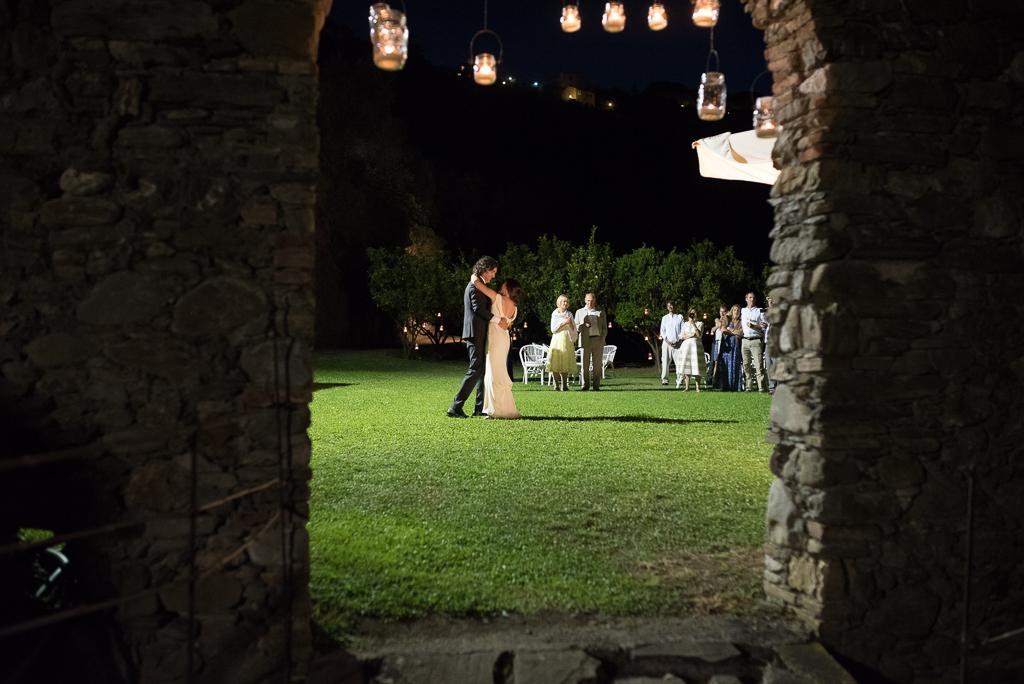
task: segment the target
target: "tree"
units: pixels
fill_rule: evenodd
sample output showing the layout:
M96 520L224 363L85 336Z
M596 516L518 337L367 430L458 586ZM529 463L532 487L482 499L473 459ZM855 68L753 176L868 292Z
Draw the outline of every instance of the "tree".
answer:
M568 294L571 302L583 302L586 292L593 292L597 297L601 307L610 314L615 313L616 299L614 287L615 257L610 244L596 242L596 225L592 230L587 244L576 248L568 263Z
M392 318L407 359L417 347L417 341L421 335L427 337L437 348L452 334L451 322L461 321L461 293L465 284L462 270L457 270L446 253L438 249L410 249L399 250L380 248L368 248L371 296L378 307Z
M661 355L658 336L665 297L665 286L671 282L664 277L664 255L654 248L643 246L619 257L615 263L615 289L618 299L616 307L616 320L622 328L640 334L649 348L657 370L660 374Z
M548 321L558 296L569 292L568 266L576 247L572 243L550 235L543 235L538 240L536 249L532 250L526 245L509 245L504 253L499 257L500 275L515 278L524 286L524 299L520 307L524 314L532 314L543 324L541 337L546 336Z
M664 303L672 300L678 313L685 315L689 308L696 309L698 321L706 314L712 319L719 305L732 299L751 281L748 269L735 255L731 245L719 250L710 240L692 243L683 253L673 250L666 254L645 246L619 257L615 262L616 319L624 328L643 336L655 361L655 368L660 374L660 319L665 314Z

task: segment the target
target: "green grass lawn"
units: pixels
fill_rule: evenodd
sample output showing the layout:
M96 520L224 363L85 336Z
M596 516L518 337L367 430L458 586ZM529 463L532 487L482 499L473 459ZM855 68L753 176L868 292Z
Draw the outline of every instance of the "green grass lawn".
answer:
M615 369L598 392L556 393L534 381L515 384L515 399L526 420L448 419L444 413L464 373L464 363L406 361L395 351L325 353L317 356L312 414L313 468L310 532L312 560L311 585L317 620L334 634L345 634L360 617L408 618L432 614L467 615L553 611L616 614L681 614L722 610L743 611L758 592L770 447L764 442L770 398L759 394L678 391L661 387L651 369Z

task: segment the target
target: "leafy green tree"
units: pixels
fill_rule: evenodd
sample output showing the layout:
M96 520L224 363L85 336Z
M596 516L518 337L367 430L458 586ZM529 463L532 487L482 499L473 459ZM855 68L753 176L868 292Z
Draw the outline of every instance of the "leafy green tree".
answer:
M439 249L402 249L368 248L370 294L378 307L392 318L407 359L417 347L417 339L425 335L436 348L446 341L461 322L462 308L461 294L465 283L465 273L457 269L447 254Z
M618 258L615 265L615 289L617 294L616 319L624 328L643 336L654 360L656 369L660 374L660 321L665 312L664 302L672 300L678 313L685 315L689 308L694 308L700 321L706 313L709 321L714 318L719 304L731 301L750 281L749 270L736 256L731 246L719 249L711 241L694 242L683 252L673 250L665 254L648 247L638 248Z
M654 248L643 246L619 257L615 263L615 289L618 299L616 307L616 321L624 329L634 332L643 337L655 361L656 368L660 374L661 353L658 336L665 297L665 287L669 282L664 276L664 254Z
M574 308L582 305L586 292L594 292L600 304L609 315L616 313L616 294L614 288L615 264L615 256L611 246L607 243L596 242L596 225L592 230L587 244L576 248L567 265L568 281L568 294L571 304Z
M531 249L525 245L509 245L506 250L499 258L500 268L499 277L514 277L523 285L525 300L521 302L521 309L533 315L543 326L537 337L545 338L547 331L546 326L558 296L569 292L568 265L577 247L570 242L550 235L543 235L538 239L536 249Z

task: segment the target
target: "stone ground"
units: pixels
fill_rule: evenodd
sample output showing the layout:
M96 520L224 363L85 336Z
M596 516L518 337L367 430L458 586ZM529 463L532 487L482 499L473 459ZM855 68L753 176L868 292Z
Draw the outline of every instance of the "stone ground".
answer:
M350 653L337 651L320 655L314 664L309 684L604 684L652 684L656 682L716 684L854 684L854 679L817 643L796 624L759 617L707 616L687 618L618 618L539 615L456 620L435 618L410 623L363 623Z

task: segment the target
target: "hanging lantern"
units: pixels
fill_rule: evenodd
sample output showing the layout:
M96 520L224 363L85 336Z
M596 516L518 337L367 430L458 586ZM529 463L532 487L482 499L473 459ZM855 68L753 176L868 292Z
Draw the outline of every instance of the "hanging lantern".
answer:
M698 116L701 120L710 121L719 121L725 116L727 96L726 83L724 74L716 71L707 71L702 74L701 81L698 92L697 103Z
M667 27L668 23L667 10L663 4L656 2L649 7L648 16L648 24L650 29L654 31L660 31Z
M489 86L497 81L497 65L501 62L503 51L502 42L499 35L488 28L488 2L484 0L484 15L483 28L475 33L471 39L469 49L471 62L473 66L473 74L474 80L478 85ZM474 47L476 39L485 34L493 35L498 44L498 56L487 52L476 53Z
M608 2L605 6L605 10L602 17L602 25L607 32L612 33L617 33L622 31L625 27L626 17L624 3L620 2Z
M579 31L581 24L581 17L578 4L568 4L563 7L560 22L562 31L568 33L573 33Z
M403 12L380 3L370 7L371 40L374 65L385 71L397 71L403 68L407 58L409 33L406 23L406 18Z
M497 80L497 62L495 56L490 53L480 53L475 56L473 68L474 74L474 81L480 85L491 85Z
M774 113L773 97L769 96L759 97L755 100L755 106L753 112L753 127L758 138L771 138L777 136L779 127L775 118Z
M695 0L692 16L692 21L697 27L706 28L714 27L717 23L720 9L720 4L719 0Z

